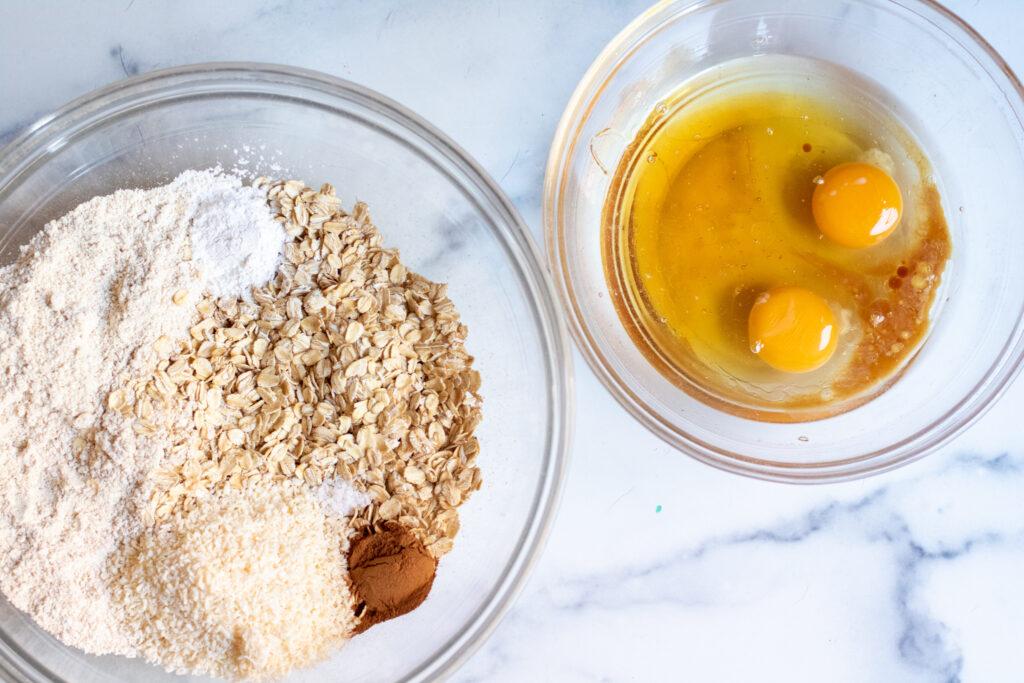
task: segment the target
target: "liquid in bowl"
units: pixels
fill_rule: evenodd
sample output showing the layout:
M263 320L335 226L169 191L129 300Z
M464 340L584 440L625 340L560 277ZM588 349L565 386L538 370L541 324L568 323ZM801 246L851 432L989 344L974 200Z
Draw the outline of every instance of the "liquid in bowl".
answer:
M602 253L606 277L616 310L634 343L659 372L683 390L705 402L737 415L765 421L795 422L819 419L851 410L878 395L900 376L924 343L935 318L951 246L936 177L913 130L913 118L891 107L892 98L872 83L834 65L799 57L773 56L737 60L697 76L657 106L639 130L616 168L602 215ZM798 286L823 297L839 323L836 351L821 367L802 373L780 372L750 352L746 320L756 299L775 286ZM850 161L867 162L889 173L903 192L903 215L893 234L874 246L858 249L836 243L819 232L810 205L815 185L830 168Z

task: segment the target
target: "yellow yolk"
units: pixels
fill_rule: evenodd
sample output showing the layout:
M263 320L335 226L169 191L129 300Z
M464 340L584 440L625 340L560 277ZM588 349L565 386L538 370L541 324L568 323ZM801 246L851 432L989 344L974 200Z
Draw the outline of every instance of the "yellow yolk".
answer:
M866 163L844 163L829 169L815 189L812 198L812 210L815 222L822 233L838 244L852 248L865 248L881 242L895 230L902 212L902 198L898 187L894 180L882 169Z
M782 371L794 373L806 372L819 368L827 362L835 350L838 337L838 330L832 311L823 299L809 290L791 286L778 286L758 296L751 309L748 321L748 332L751 350L772 367Z

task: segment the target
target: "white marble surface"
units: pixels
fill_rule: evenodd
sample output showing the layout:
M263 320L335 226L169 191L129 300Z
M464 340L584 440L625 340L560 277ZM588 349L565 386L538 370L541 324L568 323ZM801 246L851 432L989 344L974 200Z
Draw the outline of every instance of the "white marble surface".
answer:
M574 453L561 510L544 555L517 604L491 638L454 677L458 681L906 681L991 683L1024 680L1024 448L1021 443L1024 382L1019 380L988 415L943 451L897 472L850 484L803 488L757 482L721 473L681 456L634 424L579 362L577 366L578 416ZM286 63L322 70L378 89L422 114L462 144L500 182L539 238L541 185L548 147L563 106L580 76L608 39L645 6L647 0L588 2L306 2L284 0L196 2L74 2L0 3L0 144L40 115L87 91L130 74L191 62L234 59ZM1019 72L1024 72L1024 4L1013 0L951 0L948 4L977 28ZM635 470L621 475L624 460Z

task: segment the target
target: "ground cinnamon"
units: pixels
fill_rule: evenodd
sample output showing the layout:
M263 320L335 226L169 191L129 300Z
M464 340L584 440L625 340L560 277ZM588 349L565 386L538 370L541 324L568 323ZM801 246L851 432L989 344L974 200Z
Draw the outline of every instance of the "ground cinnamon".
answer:
M412 611L424 601L432 586L436 570L436 561L417 538L403 525L393 522L386 522L375 529L371 529L351 544L348 557L349 574L357 602L356 615L360 620L355 632L362 633L374 625Z

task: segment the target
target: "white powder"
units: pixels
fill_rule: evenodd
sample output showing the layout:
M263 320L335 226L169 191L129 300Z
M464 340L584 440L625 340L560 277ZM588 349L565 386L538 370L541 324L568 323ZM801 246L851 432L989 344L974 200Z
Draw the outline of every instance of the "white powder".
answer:
M131 643L119 627L106 588L104 561L122 540L138 533L139 508L147 499L140 486L164 453L160 440L139 438L115 412L101 410L107 393L117 386L119 373L140 374L151 352L150 346L161 334L176 338L186 334L202 284L185 255L191 226L206 262L233 261L225 267L211 268L213 286L229 289L265 276L266 253L250 266L230 245L245 249L245 239L222 245L212 237L216 225L201 214L208 207L219 216L238 210L245 220L218 222L238 231L251 219L258 228L260 249L272 249L253 208L254 194L232 176L190 170L166 186L146 191L126 190L88 201L49 225L26 246L17 262L0 270L0 374L5 388L0 394L0 589L12 603L65 643L93 653L133 653ZM172 295L183 288L191 293L183 305L173 305Z
M320 501L327 509L340 516L347 516L353 511L364 507L373 502L373 498L370 494L360 491L354 487L352 483L341 477L333 477L325 480L315 491Z
M266 203L266 196L253 188L240 186L240 181L230 176L225 176L201 197L190 231L192 255L208 290L217 297L240 295L251 301L251 288L271 280L274 276L287 236L281 224L274 221Z

